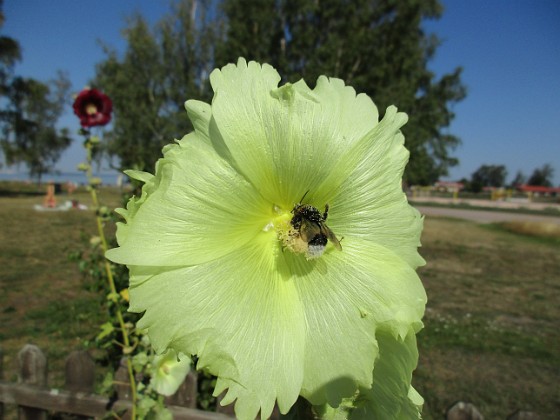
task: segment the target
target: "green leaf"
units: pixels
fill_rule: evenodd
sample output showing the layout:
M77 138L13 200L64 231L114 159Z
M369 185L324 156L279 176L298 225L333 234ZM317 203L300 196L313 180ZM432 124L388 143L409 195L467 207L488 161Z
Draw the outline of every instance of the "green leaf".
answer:
M146 183L150 181L153 177L153 175L147 172L135 170L125 170L124 172L129 178L137 180Z
M101 331L96 337L97 340L100 340L107 336L111 334L115 329L112 323L110 322L106 322L100 326Z
M132 365L135 371L138 372L142 372L147 365L149 361L149 360L148 356L146 352L139 352L132 357Z

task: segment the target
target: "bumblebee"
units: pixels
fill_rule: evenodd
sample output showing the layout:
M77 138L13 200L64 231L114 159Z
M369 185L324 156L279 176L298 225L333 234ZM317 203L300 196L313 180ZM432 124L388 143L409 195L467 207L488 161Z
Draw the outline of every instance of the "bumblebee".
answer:
M315 258L322 255L329 240L337 250L341 251L342 249L340 242L330 228L325 223L328 216L329 205L326 203L324 211L322 215L317 208L308 204L301 204L307 193L307 191L299 202L292 209L293 216L291 220L291 225L298 235L300 239L304 241L307 245L307 254L309 258Z

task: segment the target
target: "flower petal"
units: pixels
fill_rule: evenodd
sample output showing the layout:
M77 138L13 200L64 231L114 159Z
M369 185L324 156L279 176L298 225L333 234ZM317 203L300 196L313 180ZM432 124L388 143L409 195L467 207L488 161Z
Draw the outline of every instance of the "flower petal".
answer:
M377 110L370 98L363 94L359 95L340 80L320 77L314 90L309 89L303 81L278 88L280 77L272 67L240 59L237 65L229 65L212 73L210 79L216 93L211 107L216 130L210 132L213 140L221 136L222 145L215 144L216 149L228 149L233 165L249 179L265 197L283 207L290 207L308 190L315 192L337 161L339 155L376 125L378 117Z
M350 420L389 419L419 419L423 400L411 385L412 373L418 363L418 354L415 333L412 329L403 341L386 332L379 332L377 336L380 352L380 358L376 361L373 376L373 385L371 389L362 389L356 402L358 407L352 412Z
M327 403L336 407L343 396L350 396L356 391L356 386L369 387L372 381L372 371L377 354L376 331L380 327L391 331L398 336L406 336L412 324L417 331L421 326L426 296L416 272L391 251L374 243L356 238L347 238L342 253L330 248L321 259L309 261L289 253L285 255L291 269L300 300L304 303L307 332L304 381L301 394L315 405Z
M177 354L174 350L170 350L163 354L154 356L152 363L153 365L153 370L150 382L150 386L158 393L167 396L173 395L184 381L190 370L191 364L191 359L187 356L183 354Z
M130 201L127 210L119 210L128 223L119 225L117 235L120 247L107 251L107 257L115 262L130 265L165 266L176 266L196 264L217 258L228 253L251 240L271 220L272 206L263 201L256 190L225 161L216 154L212 148L195 134L190 134L174 145L166 147L163 160L158 161L155 176L144 186L142 197Z
M79 117L82 127L91 127L99 125L105 125L110 122L112 110L112 101L107 95L95 89L86 88L79 93L76 97L73 104L74 113Z
M174 270L140 267L131 267L131 312L147 311L137 327L147 329L154 348L160 352L169 346L177 351L199 356L198 369L205 368L219 377L215 394L227 388L224 404L237 399L236 414L239 418L254 419L260 408L262 419L269 416L277 398L280 409L286 412L297 399L301 386L303 373L304 319L300 302L293 283L283 278L277 267L277 259L273 250L280 252L275 234L271 232L261 234L252 242L218 260L193 267L178 268Z
M210 143L209 127L212 114L211 106L207 103L195 100L190 100L185 103L185 107L187 111L188 116L192 123L196 132L200 138Z
M279 250L277 239L272 233L263 233L244 247L218 260L195 267L168 269L131 267L131 312L147 311L138 326L146 329L157 352L170 347L179 352L199 355L200 361L198 368L205 367L219 377L216 394L227 388L226 404L237 398L236 410L237 416L251 418L260 409L264 417L269 414L276 397L282 412L287 411L300 393L314 404L328 403L335 405L355 392L357 386L370 387L372 380L372 372L377 354L376 329L382 328L398 336L406 336L411 326L419 328L426 298L421 284L414 270L387 249L368 241L353 239L345 243L344 253L329 249L324 257L318 260L308 261L303 257Z
M423 220L419 212L408 204L406 197L402 190L402 176L409 154L403 145L404 138L398 129L406 122L406 114L397 113L396 107L389 107L383 120L369 133L352 147L340 160L339 165L345 168L349 166L355 168L351 175L345 178L339 175L344 169L333 168L332 174L325 182L331 189L330 210L328 224L335 233L342 236L350 236L362 238L378 243L393 251L415 268L425 263L416 250L420 244Z

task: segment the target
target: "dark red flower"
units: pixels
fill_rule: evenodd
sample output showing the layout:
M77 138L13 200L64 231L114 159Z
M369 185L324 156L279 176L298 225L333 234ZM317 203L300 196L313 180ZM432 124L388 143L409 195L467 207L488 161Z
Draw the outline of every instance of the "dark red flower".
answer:
M95 89L83 89L77 96L73 104L74 113L80 118L80 123L82 127L102 126L110 122L112 109L112 101L107 95Z

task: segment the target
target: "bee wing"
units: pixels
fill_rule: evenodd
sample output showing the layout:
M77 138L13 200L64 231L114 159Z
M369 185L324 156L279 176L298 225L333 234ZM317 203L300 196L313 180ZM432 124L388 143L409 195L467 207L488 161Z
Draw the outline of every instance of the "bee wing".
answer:
M342 251L342 247L339 241L334 233L329 227L322 223L321 227L321 231L335 247L337 250Z
M303 219L301 224L300 231L301 238L306 242L310 242L314 237L322 232L321 227L317 224L306 219Z

